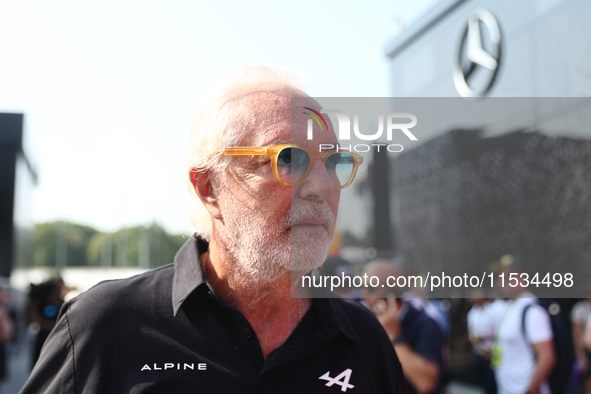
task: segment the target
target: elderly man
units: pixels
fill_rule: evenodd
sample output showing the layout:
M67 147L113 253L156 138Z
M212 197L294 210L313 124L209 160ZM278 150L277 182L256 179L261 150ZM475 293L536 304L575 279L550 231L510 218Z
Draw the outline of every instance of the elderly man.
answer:
M297 284L303 274L323 264L334 229L341 189L349 184L360 161L356 155L344 153L319 154L319 143L337 144L333 130L315 130L312 140L306 140L307 110L291 110L291 97L307 97L288 71L274 68L250 68L231 75L210 97L197 116L191 138L189 176L196 200L193 218L199 234L186 241L172 264L129 279L101 283L65 305L40 359L22 393L338 393L404 393L402 370L388 338L371 311L342 299L311 299L306 293L292 298L292 284ZM320 111L318 103L308 97L305 107Z

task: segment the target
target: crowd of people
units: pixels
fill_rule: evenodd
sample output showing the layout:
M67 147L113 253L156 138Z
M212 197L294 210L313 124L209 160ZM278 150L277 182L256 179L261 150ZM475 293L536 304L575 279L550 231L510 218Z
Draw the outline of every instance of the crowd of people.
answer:
M487 394L545 393L591 393L591 299L580 300L570 308L570 319L565 319L556 300L539 299L524 286L507 286L493 297L491 291L480 289L473 291L467 316L454 316L454 325L466 323L466 327L456 327L455 332L465 332L473 353L472 368L474 375L471 381L480 385ZM341 296L356 300L374 311L393 343L402 365L409 393L442 393L446 391L446 385L454 376L451 366L451 343L452 321L449 305L435 299L427 299L414 289L379 287L358 288L341 286L333 291ZM378 277L381 283L385 283L387 278L403 275L405 270L388 260L381 259L368 262L360 273ZM324 275L354 275L353 266L340 257L330 257L324 267ZM511 264L501 269L507 274L521 272L519 260L511 260Z

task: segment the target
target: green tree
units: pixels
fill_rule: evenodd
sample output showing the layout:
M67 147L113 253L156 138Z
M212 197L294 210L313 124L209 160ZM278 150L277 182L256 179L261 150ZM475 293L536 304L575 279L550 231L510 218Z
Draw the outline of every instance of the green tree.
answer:
M167 233L162 227L155 223L148 226L138 226L122 228L112 233L106 232L100 232L93 228L63 221L37 224L33 233L33 266L41 266L62 268L66 266L123 267L130 267L153 268L173 262L176 253L186 240L185 236Z
M170 234L154 222L151 226L139 226L123 228L113 233L97 233L90 241L88 248L88 260L90 265L97 266L132 267L153 268L172 263L176 253L186 240L185 236Z
M46 266L53 267L76 266L87 266L87 248L89 240L98 232L94 228L64 221L55 221L53 222L38 224L33 231L33 266Z

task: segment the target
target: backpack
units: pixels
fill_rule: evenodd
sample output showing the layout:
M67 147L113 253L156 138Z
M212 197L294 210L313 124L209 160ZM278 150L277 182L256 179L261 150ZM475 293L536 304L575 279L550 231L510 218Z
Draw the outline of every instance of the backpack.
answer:
M563 394L565 390L573 369L573 365L576 359L572 340L572 334L570 328L563 318L557 315L549 314L553 336L554 349L556 357L556 362L550 375L548 383L553 394ZM523 335L527 342L525 323L526 312L532 304L527 304L523 310L521 327Z

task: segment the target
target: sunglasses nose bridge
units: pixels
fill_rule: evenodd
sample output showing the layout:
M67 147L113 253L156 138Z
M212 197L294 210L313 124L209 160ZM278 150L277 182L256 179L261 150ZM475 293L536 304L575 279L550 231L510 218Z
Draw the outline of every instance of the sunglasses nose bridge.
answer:
M335 152L325 152L319 151L321 152L312 151L314 152L307 151L308 155L310 158L310 164L311 164L317 160L319 160L323 163L325 164L329 156Z

